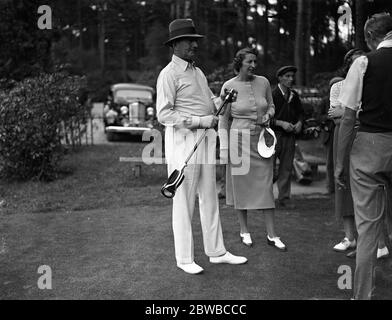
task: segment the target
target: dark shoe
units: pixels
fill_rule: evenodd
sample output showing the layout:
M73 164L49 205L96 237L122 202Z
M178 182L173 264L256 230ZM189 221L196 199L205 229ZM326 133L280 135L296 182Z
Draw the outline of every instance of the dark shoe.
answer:
M268 245L273 246L276 248L281 251L287 251L287 248L280 239L279 237L271 238L268 235L267 237L267 241Z
M346 255L346 257L354 259L356 258L356 250L355 250L351 252Z
M293 210L296 209L296 206L292 203L287 200L278 200L277 204L277 208L289 210Z

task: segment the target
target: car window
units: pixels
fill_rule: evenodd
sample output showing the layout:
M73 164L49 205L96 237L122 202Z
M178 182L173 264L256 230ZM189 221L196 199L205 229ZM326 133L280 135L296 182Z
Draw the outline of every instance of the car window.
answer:
M141 100L152 100L152 92L147 90L136 90L124 89L120 89L115 92L115 100L127 100L127 101L140 99Z

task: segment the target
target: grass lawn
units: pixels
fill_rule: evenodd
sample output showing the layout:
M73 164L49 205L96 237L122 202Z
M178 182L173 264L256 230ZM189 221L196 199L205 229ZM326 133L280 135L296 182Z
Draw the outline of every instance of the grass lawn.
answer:
M143 145L123 143L106 146L87 147L79 153L69 156L64 163L65 171L72 172L61 179L48 184L34 182L9 184L0 182L0 201L4 202L0 210L0 299L252 299L349 299L352 291L338 289L337 283L340 276L337 271L340 265L346 265L354 269L355 262L338 253L333 252L331 248L342 236L341 226L335 222L332 207L332 201L328 198L295 198L297 209L291 212L277 210L277 230L290 249L287 253L278 252L266 244L263 216L252 212L249 217L250 225L255 244L253 248L247 248L240 243L238 232L238 222L233 210L221 202L221 215L226 247L233 253L248 256L249 263L241 266L211 265L203 252L201 230L197 210L194 219L195 258L197 262L205 268L204 275L190 276L177 269L175 265L171 223L171 202L160 195L159 190L166 173L164 166L142 168L143 175L139 179L133 176L129 164L118 162L120 156L139 156ZM392 299L392 258L380 262L377 271L377 298ZM48 265L52 268L53 290L41 291L37 287L39 265Z
M61 178L53 182L47 183L42 182L8 183L0 180L0 199L6 200L1 210L6 214L52 212L69 212L100 208L116 208L130 206L141 203L144 199L146 204L150 203L150 199L144 196L151 186L161 184L166 174L166 168L162 166L151 166L143 165L141 178L135 178L130 163L119 162L120 157L140 157L144 144L140 143L119 143L110 145L87 146L80 152L68 155L63 162L61 168Z

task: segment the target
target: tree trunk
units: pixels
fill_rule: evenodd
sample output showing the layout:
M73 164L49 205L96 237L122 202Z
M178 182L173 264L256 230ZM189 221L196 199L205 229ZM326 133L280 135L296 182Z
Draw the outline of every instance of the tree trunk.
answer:
M303 54L303 12L304 8L303 3L304 5L303 0L297 0L297 17L296 21L297 23L296 27L295 50L295 63L298 69L298 71L296 74L296 84L300 86L304 85L303 84L303 58L302 60Z
M176 17L177 19L181 18L181 0L177 0L176 9Z
M282 55L281 52L281 41L282 35L280 34L280 30L282 27L282 22L281 15L283 10L281 2L279 0L278 4L277 13L278 24L277 43L277 54L279 63L280 63ZM283 37L285 37L285 34L283 34Z
M185 0L184 11L184 18L191 18L191 4L192 6L191 0Z
M305 83L307 86L310 82L312 74L311 61L312 57L310 54L310 44L311 46L310 39L311 35L312 19L312 0L306 0L306 10L305 8L306 16L306 29L304 45L304 54L305 62L304 67Z
M80 34L79 39L79 46L81 52L83 49L83 38L82 15L81 0L78 0L77 4L78 18L78 26Z
M102 11L99 12L99 20L100 18L99 27L99 35L98 39L99 43L100 63L102 75L104 73L105 65L105 36L106 32L105 23L104 10L102 7Z
M209 31L209 29L208 12L210 8L205 4L204 5L203 11L204 19L204 33L206 37L208 37ZM203 46L206 48L206 52L209 52L209 45L208 41L204 41Z
M242 3L243 17L243 47L247 47L248 43L248 25L247 21L248 11L248 4L247 0L243 0Z
M355 0L355 13L356 17L355 22L355 46L363 50L366 50L366 46L365 41L364 34L365 16L364 18L365 8L365 4L363 0Z
M125 45L122 49L121 59L122 75L123 82L127 82L128 78L127 73L127 54L126 47Z
M171 3L171 20L174 20L176 17L176 3Z
M197 0L193 0L192 11L192 13L193 17L197 17L198 15L198 2Z
M268 18L269 8L269 0L265 1L265 7L266 9L264 15L264 33L265 33L263 50L264 52L264 67L267 68L268 68L269 59L268 55L269 47L269 22Z

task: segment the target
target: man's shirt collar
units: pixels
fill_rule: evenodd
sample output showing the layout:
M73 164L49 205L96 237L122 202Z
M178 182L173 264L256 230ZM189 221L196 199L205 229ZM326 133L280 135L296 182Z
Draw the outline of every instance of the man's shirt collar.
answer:
M186 71L188 67L193 68L191 67L196 68L195 65L195 61L189 62L179 57L174 54L173 54L172 58L172 62L179 66L182 71Z
M281 92L283 97L285 97L285 93L286 94L283 88L279 82L278 87L279 88ZM288 92L290 92L290 90L291 89L287 88Z
M287 101L288 103L292 103L291 102L294 97L294 94L292 90L290 89L292 88L287 88L289 96L288 100ZM278 87L280 90L285 100L287 99L286 96L285 92L284 92L283 88L280 83L278 83Z
M383 41L378 45L377 50L381 48L391 48L392 46L392 31L388 33L385 37Z

